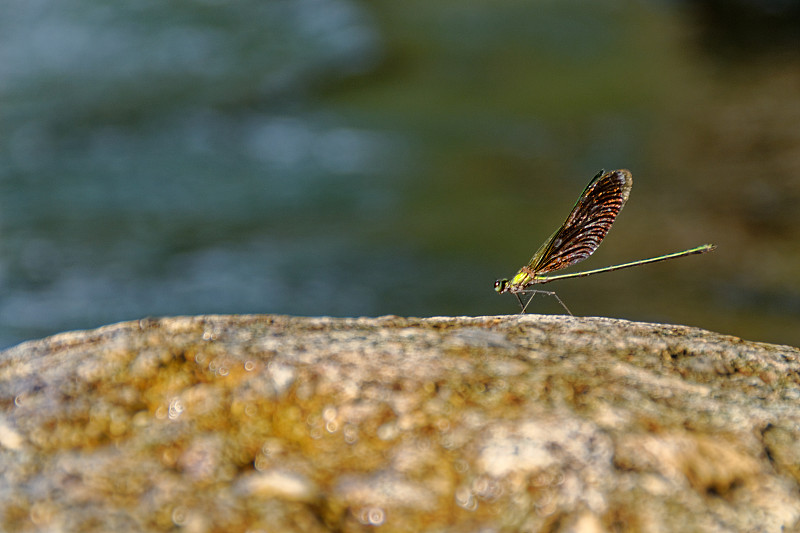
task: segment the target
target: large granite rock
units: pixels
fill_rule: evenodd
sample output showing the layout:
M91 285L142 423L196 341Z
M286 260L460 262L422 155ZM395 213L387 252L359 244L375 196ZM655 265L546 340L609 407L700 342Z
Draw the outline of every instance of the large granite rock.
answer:
M294 318L279 316L212 316L142 320L25 343L0 354L0 529L7 531L152 531L225 532L379 531L798 531L800 506L800 349L757 343L693 328L607 319L527 315L498 317L413 319L393 317L370 319Z

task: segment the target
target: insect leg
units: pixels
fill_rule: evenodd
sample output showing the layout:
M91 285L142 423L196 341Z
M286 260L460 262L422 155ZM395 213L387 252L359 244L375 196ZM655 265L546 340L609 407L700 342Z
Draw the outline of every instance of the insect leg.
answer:
M554 297L570 316L574 316L564 303L556 293L552 291L546 291L536 289L538 290L529 290L521 291L519 292L531 293L531 296L522 309L521 314L524 314L526 309L528 305L531 301L536 293L540 293L552 296ZM521 301L521 300L517 294L517 299Z
M542 292L546 292L544 291L535 290L532 290L528 291L522 291L526 293L531 293L530 296L523 307L520 313L521 314L525 314L526 309L531 302L534 297L536 293Z
M548 292L553 296L554 296L561 305L567 312L570 316L574 316L557 294L554 292Z

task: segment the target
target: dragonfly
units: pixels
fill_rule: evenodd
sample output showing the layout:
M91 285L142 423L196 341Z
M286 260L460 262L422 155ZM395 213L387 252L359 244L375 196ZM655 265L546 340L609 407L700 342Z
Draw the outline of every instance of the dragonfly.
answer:
M508 292L515 295L521 307L521 314L525 313L527 306L537 293L554 296L568 314L573 315L555 292L535 289L529 287L559 280L582 277L708 252L716 248L715 244L706 244L682 251L581 272L548 275L582 261L593 254L607 234L614 221L629 197L633 182L632 173L624 168L607 172L602 170L596 174L584 190L564 223L539 248L528 263L524 266L510 279L500 279L494 282L494 289L500 294ZM522 294L531 294L527 302L523 303Z

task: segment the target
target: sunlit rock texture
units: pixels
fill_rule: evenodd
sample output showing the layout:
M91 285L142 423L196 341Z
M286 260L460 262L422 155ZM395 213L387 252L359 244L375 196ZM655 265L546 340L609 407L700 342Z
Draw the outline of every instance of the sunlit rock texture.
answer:
M185 531L189 532L464 531L797 531L800 507L800 349L757 343L693 328L608 319L529 316L339 319L274 316L212 316L151 319L60 335L19 345L0 354L0 531Z

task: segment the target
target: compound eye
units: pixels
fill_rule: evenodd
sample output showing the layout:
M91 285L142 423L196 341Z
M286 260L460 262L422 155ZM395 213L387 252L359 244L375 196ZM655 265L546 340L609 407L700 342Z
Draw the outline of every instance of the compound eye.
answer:
M501 293L505 291L508 283L508 279L503 279L501 280L496 280L494 284L494 288L497 292Z

